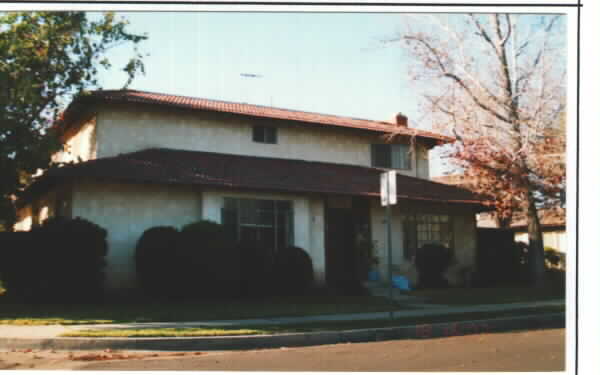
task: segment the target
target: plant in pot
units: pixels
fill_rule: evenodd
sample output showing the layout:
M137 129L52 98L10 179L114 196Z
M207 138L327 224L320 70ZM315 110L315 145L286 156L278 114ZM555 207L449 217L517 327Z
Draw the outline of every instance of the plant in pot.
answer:
M376 255L377 249L377 241L372 241L361 235L357 237L356 246L358 257L359 267L361 278L370 281L379 281L379 273L377 269L379 262L378 256Z

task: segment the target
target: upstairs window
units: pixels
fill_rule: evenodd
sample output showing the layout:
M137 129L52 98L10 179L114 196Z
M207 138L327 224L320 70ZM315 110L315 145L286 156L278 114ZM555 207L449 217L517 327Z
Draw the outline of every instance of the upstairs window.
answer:
M409 145L405 144L371 144L372 164L373 167L388 168L392 169L407 170L411 170L411 158Z
M253 126L253 141L258 143L277 144L277 128L268 126Z

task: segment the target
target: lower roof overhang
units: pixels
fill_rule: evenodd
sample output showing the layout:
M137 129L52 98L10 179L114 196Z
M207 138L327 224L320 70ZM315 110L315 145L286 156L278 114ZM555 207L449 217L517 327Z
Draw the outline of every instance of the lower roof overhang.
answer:
M380 175L385 169L340 164L204 152L154 148L112 157L96 159L51 169L35 180L33 184L21 195L19 202L21 206L59 185L73 181L90 180L130 183L180 185L192 185L219 188L282 192L301 194L325 194L373 197L378 198L380 194L379 184ZM438 183L423 179L397 174L397 198L402 200L422 201L468 205L478 212L490 210L484 198L462 188Z

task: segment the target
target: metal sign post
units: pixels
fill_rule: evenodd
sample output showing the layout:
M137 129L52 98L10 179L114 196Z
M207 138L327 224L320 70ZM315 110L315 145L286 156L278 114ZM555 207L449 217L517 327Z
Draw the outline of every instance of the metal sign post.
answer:
M380 186L381 204L386 207L387 237L388 252L387 256L388 260L388 269L389 297L391 301L393 297L392 270L392 248L391 244L392 240L391 229L391 222L392 218L391 211L391 206L397 203L396 188L396 171L388 171L381 174L380 181ZM390 311L390 319L393 319L393 307Z

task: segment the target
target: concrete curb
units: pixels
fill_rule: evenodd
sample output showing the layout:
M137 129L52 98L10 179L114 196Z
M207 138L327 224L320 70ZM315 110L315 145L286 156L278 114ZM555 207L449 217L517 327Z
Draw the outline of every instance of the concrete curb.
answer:
M0 338L0 349L43 349L66 350L100 350L104 349L193 351L210 350L236 350L304 346L391 340L396 339L436 338L481 333L499 332L518 329L561 328L565 327L565 313L553 313L540 315L531 315L503 318L415 325L395 327L336 331L330 331L251 336L164 338L72 338L68 337L46 338Z

